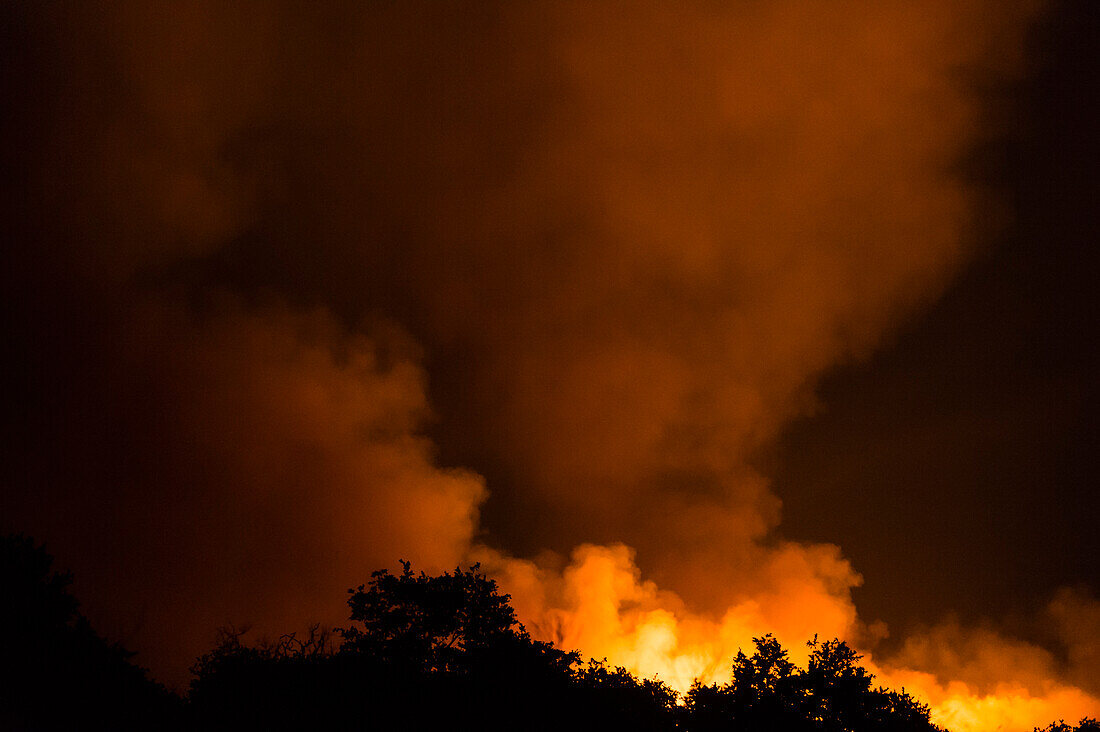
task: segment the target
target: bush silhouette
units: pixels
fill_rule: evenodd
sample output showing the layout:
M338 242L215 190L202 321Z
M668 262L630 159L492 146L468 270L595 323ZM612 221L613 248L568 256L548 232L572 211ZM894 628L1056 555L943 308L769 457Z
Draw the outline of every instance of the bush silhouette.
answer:
M673 730L675 693L656 681L640 681L623 668L610 669L596 661L579 668L579 655L530 638L494 581L481 574L477 566L436 576L415 573L406 562L401 573L375 572L369 584L348 592L351 626L339 630L339 649L315 628L302 643L288 635L274 643L243 645L239 631L223 632L218 646L195 664L190 699L197 723L205 729L298 729L350 725L359 729L545 730L618 728L627 719L633 729Z
M521 662L525 669L540 668L549 673L565 673L580 659L576 654L563 652L549 644L532 640L516 618L507 595L500 594L494 581L479 573L479 565L436 576L412 573L410 563L404 562L402 574L395 576L384 570L373 573L370 585L349 591L350 620L361 625L339 630L345 642L341 651L399 668L423 672L470 673L476 670L486 672L508 661Z
M1100 732L1100 723L1095 719L1086 717L1080 720L1077 726L1067 724L1063 721L1054 722L1043 728L1034 727L1034 732Z
M11 632L3 650L0 684L0 730L88 729L300 730L327 729L394 730L636 730L642 732L803 732L935 732L927 707L904 693L873 686L873 676L859 664L861 657L842 640L810 641L806 668L797 667L773 635L755 638L753 653L737 652L727 684L696 684L682 697L660 681L635 677L627 669L592 659L582 665L579 654L532 639L516 618L507 596L476 566L434 576L414 572L407 562L400 573L375 572L368 583L348 592L349 627L330 631L314 626L306 632L248 644L241 629L222 629L214 648L196 661L186 703L151 681L126 650L101 638L91 628L68 589L72 576L52 570L52 557L25 536L0 537L0 619ZM1097 720L1083 719L1076 727L1057 721L1035 732L1100 732Z
M70 573L53 571L53 557L26 536L0 536L0 626L8 631L0 650L0 728L16 730L40 730L94 728L125 729L176 728L180 723L181 701L148 678L144 670L130 663L132 653L99 637L79 611L79 604L68 589L72 579Z
M863 730L887 730L891 732L931 732L938 729L929 719L929 709L905 693L871 687L873 676L857 663L861 658L844 642L836 639L820 643L816 638L809 642L811 653L805 671L789 661L787 653L772 635L754 639L755 651L750 657L739 651L733 662L731 681L726 685L696 683L687 694L682 728L695 732L787 730L815 730L859 732Z
M640 680L624 668L593 660L581 665L579 655L530 638L497 585L475 566L436 576L414 573L406 562L401 573L375 572L368 584L349 591L350 627L338 630L339 649L315 628L303 642L292 636L250 647L241 644L239 633L226 632L217 648L197 663L190 701L205 728L300 728L320 724L351 724L368 729L495 729L780 730L886 730L930 732L929 710L906 694L872 687L872 675L859 665L860 656L841 640L813 641L807 669L797 667L773 635L756 638L753 654L737 653L727 685L694 685L680 705L678 694L657 680Z

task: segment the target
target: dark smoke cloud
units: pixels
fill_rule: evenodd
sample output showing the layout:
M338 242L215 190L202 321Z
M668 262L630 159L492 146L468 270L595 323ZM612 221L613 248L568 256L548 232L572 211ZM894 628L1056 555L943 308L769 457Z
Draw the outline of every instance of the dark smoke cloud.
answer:
M80 364L83 388L93 391L89 399L67 399L64 424L47 425L38 439L50 439L52 464L36 465L22 510L31 512L63 555L77 552L94 607L138 648L157 671L177 680L188 659L210 642L211 629L228 624L257 624L259 628L299 627L306 618L339 621L339 590L404 556L433 571L447 569L463 555L477 524L478 506L484 496L483 480L467 471L435 468L430 444L416 433L427 411L423 373L398 335L349 333L324 312L293 313L283 308L243 309L230 303L199 316L159 304L130 304L112 325L106 362Z

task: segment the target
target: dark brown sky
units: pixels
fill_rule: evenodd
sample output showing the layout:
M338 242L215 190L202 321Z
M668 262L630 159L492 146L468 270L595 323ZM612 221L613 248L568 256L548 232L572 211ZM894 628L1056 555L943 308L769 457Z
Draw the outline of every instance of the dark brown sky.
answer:
M1095 65L1096 9L1087 1L1006 9L996 2L606 4L6 4L3 12L3 324L7 353L1 527L38 536L74 571L91 617L169 679L228 621L276 629L315 618L339 621L341 591L402 556L439 570L490 547L505 557L538 558L541 606L594 560L627 556L583 548L562 576L568 554L583 543L632 546L638 570L685 610L715 617L750 602L791 633L817 632L791 610L804 594L871 645L888 624L894 651L946 674L921 641L950 635L952 613L967 628L986 623L1052 651L1036 665L1083 687L1100 632L1067 639L1049 613L1092 613L1097 577L1095 379ZM559 607L540 619L578 616Z
M974 153L967 170L1002 193L1014 220L932 306L867 362L832 373L819 388L820 412L788 429L775 455L776 491L784 500L784 532L840 543L866 577L865 587L857 591L860 605L899 624L952 610L971 617L1027 610L1057 586L1085 582L1095 588L1100 578L1098 426L1098 257L1095 251L1098 147L1095 103L1097 8L1087 3L1056 5L1028 38L1035 62L1033 76L1008 91L1010 124L1003 137Z

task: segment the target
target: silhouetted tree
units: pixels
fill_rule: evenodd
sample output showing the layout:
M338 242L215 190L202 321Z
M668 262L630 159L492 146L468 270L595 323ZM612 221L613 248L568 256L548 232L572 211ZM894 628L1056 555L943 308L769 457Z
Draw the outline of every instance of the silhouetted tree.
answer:
M676 726L678 694L665 683L655 679L639 679L622 666L607 667L605 658L602 662L592 659L573 673L580 691L581 702L578 706L584 711L587 725L594 729L618 728L636 730L661 730L672 729Z
M172 729L180 724L181 701L148 678L145 671L130 662L131 652L98 636L79 610L79 604L69 591L72 574L52 571L53 557L26 536L0 536L0 627L5 628L5 641L0 646L0 728L16 730L88 729Z
M772 635L754 639L756 650L750 657L739 651L733 663L730 683L725 685L696 683L686 695L683 728L696 732L778 730L823 730L831 732L857 732L875 730L906 732L930 732L937 729L929 720L929 710L907 694L871 688L873 676L857 663L862 658L843 641L810 641L811 652L805 671L789 661L787 653Z
M198 659L191 669L194 676L190 686L189 701L200 729L260 729L301 728L318 715L307 708L326 697L334 670L326 668L334 649L331 633L314 624L302 640L294 633L284 635L274 642L263 640L251 646L241 641L246 631L230 627L219 630L216 647Z
M262 643L251 647L242 643L240 632L223 632L219 646L197 662L190 697L198 721L208 729L297 729L320 726L350 726L367 729L557 729L578 724L577 705L583 700L572 674L579 657L530 638L494 581L472 568L434 576L415 574L406 562L401 573L375 572L369 584L349 592L350 627L338 630L342 643L338 650L312 635L303 642Z
M1068 724L1061 720L1053 723L1043 728L1034 727L1034 732L1100 732L1100 722L1093 718L1086 717L1080 720L1076 727Z
M688 725L689 729L709 732L713 730L739 730L750 731L794 727L800 719L800 706L801 698L797 669L774 636L769 634L759 638L754 638L755 652L750 656L739 650L733 661L731 682L725 686L696 684L688 693L686 700Z
M349 592L350 619L362 625L339 630L344 639L342 652L362 656L396 667L406 667L425 672L469 672L475 669L485 671L502 662L522 659L523 663L543 666L551 673L565 673L580 659L577 654L560 651L549 644L532 640L516 618L507 595L499 593L495 582L479 572L479 565L436 576L413 573L409 562L403 562L403 573L394 576L385 570L374 572L370 584Z
M220 630L215 648L197 659L186 707L129 661L130 652L95 635L68 589L72 576L52 571L52 557L25 536L0 537L0 621L10 633L0 652L0 730L93 729L298 730L329 729L394 730L633 730L641 732L937 732L926 707L904 692L872 687L873 675L860 665L861 657L842 640L812 641L806 669L798 668L772 634L754 639L754 653L737 652L728 684L694 684L683 699L660 680L638 678L622 667L595 660L580 665L579 655L530 638L496 584L475 566L436 576L413 572L406 562L401 573L375 572L369 583L349 591L350 626L333 633L314 625L306 631L248 645L241 629ZM1075 727L1060 721L1034 732L1100 732L1098 721L1086 717Z
M695 684L682 700L662 681L637 678L625 668L593 660L579 665L579 655L530 638L494 581L480 573L478 566L434 576L414 572L407 562L400 573L374 572L369 583L349 591L349 627L338 631L335 639L315 628L300 640L294 634L248 646L238 630L223 631L218 646L197 661L190 699L198 729L289 729L350 728L372 730L626 730L708 732L936 732L927 707L905 693L872 687L873 677L860 663L861 657L842 640L812 641L805 670L793 664L777 639L769 635L754 639L754 652L735 655L728 684ZM1052 727L1041 732L1072 732L1070 727ZM1084 725L1079 732L1100 732Z
M818 729L840 732L844 731L875 730L921 731L935 729L930 720L929 707L921 704L904 692L889 691L881 687L872 690L873 675L857 663L863 658L844 642L837 639L821 642L816 637L807 644L812 648L806 671L802 676L808 715Z
M839 640L819 642L816 637L808 644L811 649L806 671L802 676L802 685L805 690L804 708L812 720L821 724L822 729L833 730L853 730L870 718L870 710L877 706L878 699L870 690L872 675L856 663L862 658L844 642Z

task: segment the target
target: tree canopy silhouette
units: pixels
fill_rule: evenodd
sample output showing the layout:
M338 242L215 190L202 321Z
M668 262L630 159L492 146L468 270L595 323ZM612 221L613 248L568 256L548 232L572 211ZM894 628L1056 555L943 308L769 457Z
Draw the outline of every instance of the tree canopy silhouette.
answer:
M5 642L0 645L0 728L16 730L40 730L94 728L127 729L174 728L179 722L180 701L146 676L146 671L130 663L131 652L98 636L79 609L79 603L69 590L73 575L53 570L53 557L25 535L0 536L0 626L6 630Z
M1034 732L1100 732L1100 721L1087 717L1080 720L1077 726L1070 725L1061 720L1053 723L1043 728L1034 727Z
M197 721L207 729L297 729L313 726L352 726L369 729L608 729L628 720L633 729L672 730L676 694L658 681L641 681L622 668L609 669L596 661L579 668L580 655L531 638L516 617L507 597L476 565L435 576L415 572L405 563L399 575L383 570L374 573L369 583L349 591L350 626L338 630L338 649L315 628L303 642L290 635L274 643L242 644L240 632L224 631L218 646L196 663L190 697Z
M52 570L52 557L25 536L0 537L0 619L11 632L3 650L0 684L0 728L18 730L95 728L126 729L265 730L345 729L384 730L610 730L709 732L935 732L927 706L905 693L873 686L873 676L859 663L862 657L842 640L810 640L806 668L797 667L774 636L755 637L753 653L737 652L727 684L696 684L682 697L658 679L638 679L628 669L592 659L582 665L580 655L531 638L516 617L508 597L476 566L438 575L415 573L406 561L401 572L375 571L368 583L348 591L349 626L332 632L314 625L304 634L288 633L272 641L244 642L245 631L223 628L213 649L197 659L187 700L180 699L148 679L124 649L99 637L91 628L68 589L72 576ZM1097 720L1084 719L1075 727L1059 721L1035 732L1100 732Z
M403 562L403 573L394 576L385 570L375 572L369 585L349 591L350 620L361 625L339 630L344 640L342 652L366 657L395 667L411 668L424 672L456 672L489 671L501 664L521 662L524 668L539 667L549 673L565 673L580 660L577 653L560 651L550 644L533 640L518 621L506 595L500 594L494 581L479 573L479 565L436 576L414 574L408 562Z
M695 683L686 696L683 728L694 732L788 730L824 730L830 732L860 732L864 730L887 730L891 732L930 732L940 729L931 723L929 708L905 693L871 687L873 676L857 663L862 658L843 641L837 639L821 642L816 637L808 643L811 651L806 669L801 669L792 663L778 641L771 634L754 639L755 651L750 657L740 650L733 661L730 683L724 685Z

